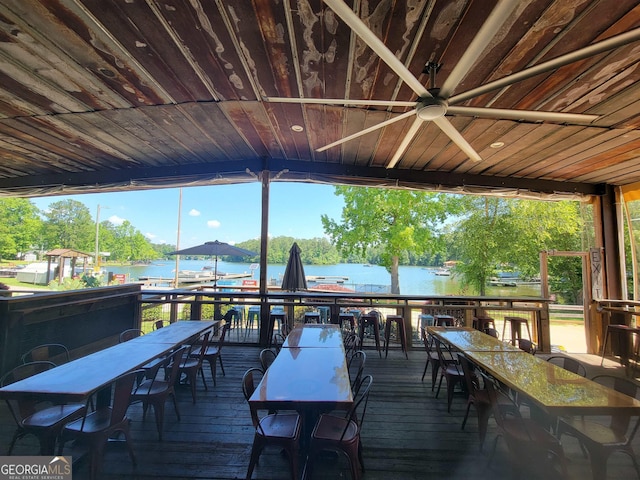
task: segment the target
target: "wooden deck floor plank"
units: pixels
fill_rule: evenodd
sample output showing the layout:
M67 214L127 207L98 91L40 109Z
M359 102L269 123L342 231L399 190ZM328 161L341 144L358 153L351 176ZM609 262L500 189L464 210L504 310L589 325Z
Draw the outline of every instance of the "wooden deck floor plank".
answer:
M410 352L408 361L398 350L390 351L388 359L380 359L375 350L367 349L366 371L375 376L362 435L366 471L363 476L364 480L406 480L431 478L459 480L510 479L511 470L508 464L505 443L500 439L492 467L487 469L487 452L491 449L495 435L495 424L491 419L484 453L479 450L476 412L472 409L465 431L460 429L467 402L461 395L454 398L451 413L447 412L445 385L437 400L431 389L430 370L422 383L421 378L424 365L424 351L417 349ZM181 420L177 420L170 402L165 407L165 440L158 442L153 411L148 411L146 420L142 421L142 405L133 405L129 411L138 466L132 466L125 449L120 446L107 448L101 478L108 480L171 480L191 478L205 480L227 480L245 477L253 436L249 410L241 391L241 377L245 370L258 364L259 347L228 345L223 352L226 377L218 367L217 386L213 385L208 365L204 371L209 388L206 392L199 379L196 405L192 403L189 388L179 388L178 395ZM277 449L266 449L254 474L253 479L278 480L289 478L288 462ZM568 438L562 439L569 462L570 480L590 477L589 461L583 457L576 440ZM314 470L314 478L350 478L346 459L340 456L320 460ZM635 473L630 459L623 455L613 455L609 461L609 478L635 478ZM13 431L7 408L3 403L0 407L0 455L4 452ZM19 441L15 454L28 455L37 454L37 443L31 437ZM77 479L85 478L88 471L86 461L74 466ZM527 479L554 480L547 472L527 475ZM635 440L636 449L640 452L640 439Z

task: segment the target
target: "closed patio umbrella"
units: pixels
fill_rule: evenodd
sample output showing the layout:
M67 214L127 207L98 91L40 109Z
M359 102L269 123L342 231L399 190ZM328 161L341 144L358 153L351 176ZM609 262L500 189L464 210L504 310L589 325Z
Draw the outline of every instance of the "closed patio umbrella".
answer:
M194 255L211 256L215 257L214 278L214 289L217 285L217 268L218 256L226 255L231 256L252 256L257 255L257 253L222 242L217 241L210 241L203 244L171 252L170 255Z
M296 242L294 242L290 250L290 254L283 278L281 288L288 291L307 290L307 283L300 255L300 249Z

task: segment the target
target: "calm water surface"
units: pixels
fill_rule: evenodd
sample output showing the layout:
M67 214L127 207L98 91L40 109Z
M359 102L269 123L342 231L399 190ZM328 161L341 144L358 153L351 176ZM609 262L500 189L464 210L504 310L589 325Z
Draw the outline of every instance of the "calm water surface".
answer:
M459 283L454 276L437 276L434 269L410 266L399 266L399 275L401 294L410 295L464 295L468 293L461 288ZM305 266L305 275L345 276L350 279L343 284L347 287L354 284L363 285L390 285L391 281L390 275L384 267L374 265L368 266L361 264L337 264L320 266L314 265ZM117 274L127 274L132 282L144 276L165 278L170 279L174 278L175 266L175 261L159 261L149 265L117 267L106 267L107 271ZM487 296L540 296L540 285L520 285L516 287L488 287ZM252 273L249 263L233 263L218 261L218 271L226 273ZM197 271L207 268L213 269L213 262L208 260L180 260L179 269ZM277 264L268 266L267 277L272 284L279 285L286 266ZM253 278L259 279L259 270L255 270Z

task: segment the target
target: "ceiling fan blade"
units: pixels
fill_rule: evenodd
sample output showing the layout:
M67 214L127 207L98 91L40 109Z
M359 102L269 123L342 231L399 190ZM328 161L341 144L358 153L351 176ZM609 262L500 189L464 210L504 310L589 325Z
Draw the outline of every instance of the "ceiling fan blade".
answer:
M415 115L415 111L413 110L403 114L380 123L373 126L365 129L343 138L337 141L317 149L316 148L316 152L321 152L333 147L341 144L369 133L413 115Z
M424 121L417 117L416 118L396 151L394 155L386 167L386 168L390 169L394 167L400 159L417 133L423 122Z
M433 120L433 121L455 144L473 161L479 162L483 159L479 155L445 117L440 117Z
M274 97L263 97L264 101L272 103L284 103L307 104L345 105L381 106L402 107L416 107L416 101L396 101L374 100L337 99L300 98Z
M569 64L612 49L629 44L640 39L640 27L630 31L617 35L575 51L560 56L545 62L533 66L457 95L448 98L449 104L459 103L470 99L530 78L545 72L557 69Z
M467 74L474 64L480 55L492 40L502 25L510 15L519 2L511 0L501 0L492 11L489 16L473 39L456 65L443 84L440 89L439 96L446 99L450 97L455 89Z
M356 34L415 92L420 97L431 97L431 95L427 90L410 71L393 53L367 26L349 7L343 0L323 0L352 30Z
M598 119L598 115L575 114L569 113L554 112L527 110L507 109L477 107L449 106L447 109L447 113L458 115L517 120L523 120L536 122L543 121L576 124L589 124Z

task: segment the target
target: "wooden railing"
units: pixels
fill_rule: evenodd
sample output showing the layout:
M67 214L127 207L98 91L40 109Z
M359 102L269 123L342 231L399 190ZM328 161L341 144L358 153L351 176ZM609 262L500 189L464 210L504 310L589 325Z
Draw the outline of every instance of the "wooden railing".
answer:
M534 298L474 297L456 296L422 296L355 294L351 293L271 292L266 296L248 292L215 292L211 289L197 289L161 290L145 290L140 297L143 330L151 327L154 321L160 319L171 321L182 319L219 318L234 305L244 312L244 322L251 306L255 312L260 307L261 324L267 324L270 309L276 305L286 308L290 322L303 322L304 312L323 306L329 316L335 318L341 310L356 309L363 312L374 309L386 314L403 315L410 344L419 341L419 314L448 314L454 316L459 324L471 326L473 317L480 315L493 317L498 322L502 322L505 316L520 316L528 319L532 327L534 338L543 352L550 349L549 334L549 309L547 300ZM261 329L258 335L237 335L230 340L266 343L266 329Z
M71 348L73 356L80 356L116 343L119 331L129 328L153 329L154 320L167 320L220 318L232 305L245 315L233 320L235 331L228 337L231 342L266 344L270 309L276 305L285 308L290 322L301 322L306 311L320 309L327 318L336 318L342 309L355 309L363 312L375 309L385 315L392 314L404 316L409 346L419 346L419 314L451 314L457 318L459 324L470 325L475 315L490 315L500 323L505 316L523 316L529 319L535 339L543 352L549 348L549 316L548 303L545 299L527 298L380 295L345 293L289 292L275 291L263 296L256 292L216 291L210 288L202 288L171 290L142 290L140 285L126 285L60 292L32 292L28 295L12 296L0 296L0 374L19 362L20 354L36 345L44 343L63 343ZM248 324L247 319L250 312L260 320Z

